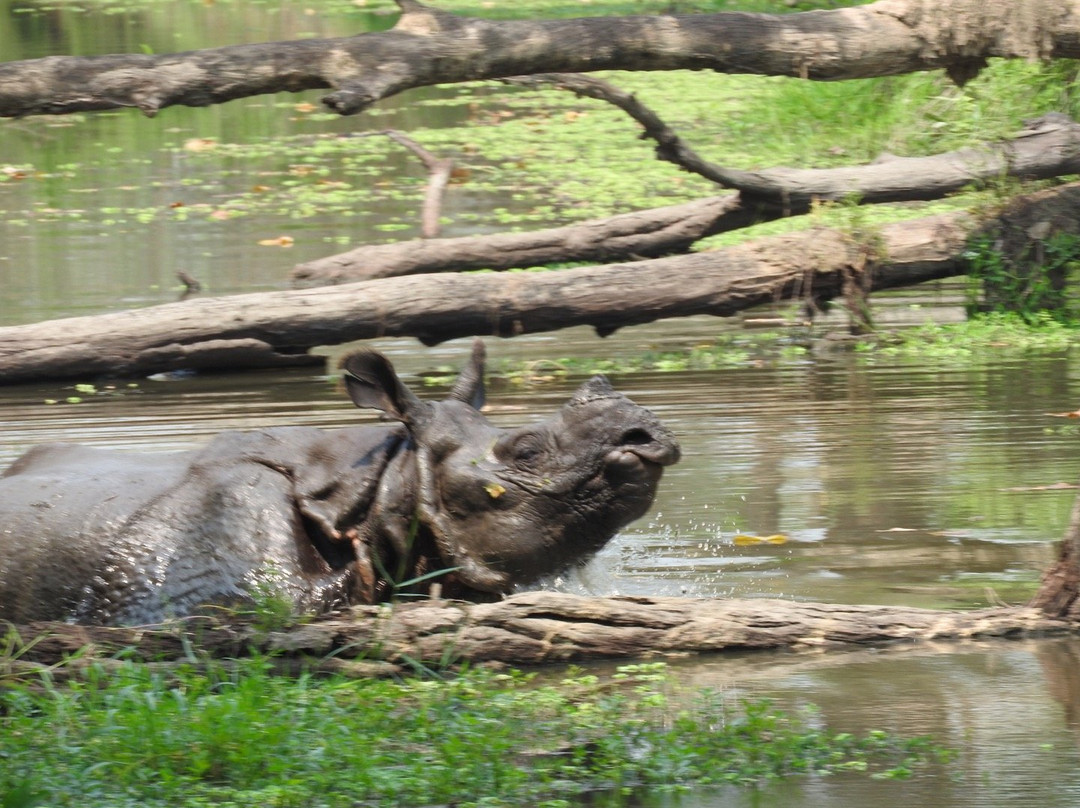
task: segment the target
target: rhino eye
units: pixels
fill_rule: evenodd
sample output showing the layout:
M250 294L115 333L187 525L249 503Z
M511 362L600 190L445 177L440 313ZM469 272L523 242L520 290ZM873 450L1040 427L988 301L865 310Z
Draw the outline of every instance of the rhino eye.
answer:
M531 465L539 458L544 449L533 435L526 435L515 442L511 451L514 464L526 466Z

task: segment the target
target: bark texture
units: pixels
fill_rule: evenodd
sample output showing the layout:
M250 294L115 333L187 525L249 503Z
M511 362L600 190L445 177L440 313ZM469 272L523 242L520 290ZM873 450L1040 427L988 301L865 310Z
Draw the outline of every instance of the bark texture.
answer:
M12 627L18 638L9 657L0 657L0 673L30 673L82 651L82 664L123 654L146 662L195 661L194 648L201 658L237 657L256 652L272 655L286 671L294 670L305 657L324 670L366 676L406 669L418 662L432 667L465 661L533 665L604 659L774 649L817 651L897 644L1058 635L1077 631L1077 622L1050 618L1038 610L1019 606L955 612L880 606L855 606L762 599L717 600L650 597L588 597L546 592L517 594L497 603L476 604L453 601L426 601L380 607L359 607L281 630L266 631L244 622L228 623L196 618L163 627L112 628L43 623Z
M738 191L739 195L728 195L539 231L363 246L346 252L295 266L291 274L294 285L309 286L405 275L487 268L498 270L557 262L633 260L685 252L701 238L777 218L807 213L815 201L854 199L861 204L937 199L977 183L1009 176L1024 179L1041 179L1080 172L1080 125L1063 115L1054 113L1033 120L1010 142L916 158L884 157L870 165L825 169L774 168L751 172L727 169L702 161L674 133L657 123L658 155L686 169ZM598 85L590 80L583 85L591 89Z
M824 229L760 240L723 250L637 262L541 273L413 276L310 289L194 299L135 310L0 328L0 383L32 380L141 375L180 368L243 368L249 355L261 362L302 362L307 348L383 336L415 336L428 345L468 335L513 335L553 330L574 325L592 325L602 337L622 327L666 318L706 314L729 316L750 307L790 298L826 300L841 294L856 274L869 289L893 288L957 274L965 269L960 255L975 221L961 213L889 225L860 241L848 233Z
M1071 0L1011 0L1007 3L988 3L983 0L884 0L861 7L778 15L740 13L494 21L458 16L402 0L403 15L393 30L344 38L244 45L167 55L128 54L91 57L55 56L0 65L0 117L134 107L149 115L171 105L203 106L264 93L331 88L323 103L342 114L358 113L375 102L414 87L546 72L694 69L832 80L890 75L944 68L959 83L971 79L991 57L1016 58L1080 57L1080 7Z
M1058 560L1043 574L1040 589L1030 605L1050 615L1059 615L1074 620L1080 617L1080 496L1076 496L1065 533L1061 543Z

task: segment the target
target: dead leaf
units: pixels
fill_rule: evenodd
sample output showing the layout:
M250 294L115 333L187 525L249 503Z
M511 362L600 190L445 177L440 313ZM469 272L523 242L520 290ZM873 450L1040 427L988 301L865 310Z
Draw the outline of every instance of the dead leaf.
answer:
M1053 417L1080 418L1080 409L1070 412L1056 413L1045 413L1045 415Z
M1056 490L1067 490L1080 488L1080 485L1061 481L1055 483L1043 485L1022 487L1013 487L1002 489L1004 491L1014 492L1033 491Z
M503 495L506 491L505 487L497 483L487 483L484 487L488 494L494 499L495 499Z
M185 141L182 149L193 152L201 152L215 149L219 145L215 140L207 138L192 138Z
M735 534L733 541L736 546L748 546L760 544L783 544L788 541L788 537L783 534L775 534L767 536L758 536L746 534Z
M269 246L292 247L294 243L294 239L290 236L283 235L275 238L261 240L257 243L261 246Z
M209 214L209 218L220 221L228 220L232 217L232 213L230 211L222 209L218 209L213 211Z
M302 102L294 105L294 110L304 113L308 113L313 112L320 108L314 104L307 102Z
M263 193L271 191L272 189L270 186L258 184L251 187L251 191L257 193Z

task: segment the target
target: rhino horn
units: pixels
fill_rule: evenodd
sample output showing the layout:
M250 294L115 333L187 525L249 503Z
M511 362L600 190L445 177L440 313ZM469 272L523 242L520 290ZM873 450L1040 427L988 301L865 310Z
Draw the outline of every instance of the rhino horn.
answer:
M622 395L615 391L606 376L597 374L579 386L568 403L572 405L581 405L594 401L618 397Z

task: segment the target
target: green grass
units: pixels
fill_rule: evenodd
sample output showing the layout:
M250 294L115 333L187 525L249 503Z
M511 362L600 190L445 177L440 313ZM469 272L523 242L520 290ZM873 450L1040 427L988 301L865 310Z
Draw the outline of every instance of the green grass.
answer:
M790 775L860 772L879 777L903 777L921 765L947 760L951 755L925 739L900 739L879 731L860 737L828 730L813 713L790 715L763 701L732 702L713 692L680 693L668 679L662 664L628 666L603 679L573 671L561 682L540 684L527 674L474 671L452 678L393 681L287 678L269 675L266 660L250 660L226 673L179 669L166 676L134 663L112 676L92 673L71 685L0 684L0 787L5 806L233 806L471 805L568 804L560 801L598 788L616 796L636 787L680 789L718 784L752 785Z

